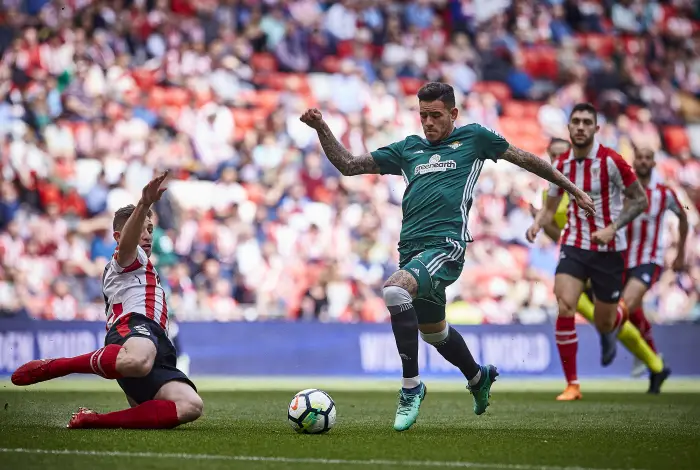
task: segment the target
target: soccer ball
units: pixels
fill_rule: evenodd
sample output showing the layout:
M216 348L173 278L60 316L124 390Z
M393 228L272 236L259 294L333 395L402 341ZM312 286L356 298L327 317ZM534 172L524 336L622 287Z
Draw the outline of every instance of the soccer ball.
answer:
M324 391L316 389L306 389L297 393L292 400L288 408L288 421L290 425L297 433L308 434L318 434L327 432L334 426L336 419L336 407L334 402L330 396Z

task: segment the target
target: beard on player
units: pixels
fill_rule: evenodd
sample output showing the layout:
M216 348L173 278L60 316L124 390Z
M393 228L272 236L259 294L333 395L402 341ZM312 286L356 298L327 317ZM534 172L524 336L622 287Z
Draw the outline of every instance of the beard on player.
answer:
M645 177L649 176L651 172L651 168L646 166L635 166L635 173L640 177Z
M633 168L638 177L645 178L649 177L655 165L654 154L652 150L648 149L639 149L635 148L635 156L633 162Z
M581 130L577 130L576 133L570 133L570 140L573 147L580 149L585 148L589 146L593 143L594 139L594 134L587 135L585 131Z
M580 103L574 106L569 119L568 128L571 143L575 154L579 154L578 157L583 156L579 153L592 147L595 138L595 134L598 132L599 128L597 121L597 112L594 106L589 103Z

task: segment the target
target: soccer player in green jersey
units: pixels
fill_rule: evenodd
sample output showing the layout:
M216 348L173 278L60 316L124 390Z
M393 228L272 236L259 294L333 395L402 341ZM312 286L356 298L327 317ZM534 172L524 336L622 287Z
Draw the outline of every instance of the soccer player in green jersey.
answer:
M581 208L592 214L595 210L591 198L577 187L547 161L513 146L495 132L477 124L456 128L455 123L458 115L453 88L445 83L427 83L418 92L420 116L425 138L414 135L370 153L356 156L343 147L332 133L318 109L308 109L299 119L316 130L322 147L328 159L343 175L376 174L402 175L407 185L402 203L403 219L399 247L400 256L399 269L385 282L383 296L390 313L392 327L403 368L403 380L394 427L398 431L407 430L415 423L421 403L426 395L426 387L420 379L418 367L418 334L464 374L474 401L474 412L480 416L489 405L490 389L499 372L493 365L480 366L473 358L462 336L445 321L446 287L457 280L462 270L466 245L473 240L468 228L468 216L473 200L474 189L485 160L506 160L558 185L570 194Z

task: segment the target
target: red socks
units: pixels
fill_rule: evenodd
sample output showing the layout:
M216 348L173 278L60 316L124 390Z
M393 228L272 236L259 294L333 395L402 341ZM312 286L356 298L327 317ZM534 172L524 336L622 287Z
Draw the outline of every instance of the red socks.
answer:
M53 377L61 377L72 373L95 374L107 379L117 379L122 377L116 370L116 365L117 357L122 346L111 344L93 352L71 358L62 358L54 360L49 366Z
M575 325L575 317L557 317L555 337L567 383L572 384L578 383L577 374L577 360L578 340Z
M642 336L654 352L658 354L651 332L651 324L646 317L642 308L640 307L631 313L629 319L631 323L635 325L640 332Z
M616 313L616 317L614 325L613 330L619 329L622 325L628 318L628 313L627 309L621 301L617 306Z
M102 414L86 415L85 420L80 427L96 429L100 428L104 429L108 428L137 429L169 429L180 425L177 413L175 402L164 400L149 400L135 407L119 411Z

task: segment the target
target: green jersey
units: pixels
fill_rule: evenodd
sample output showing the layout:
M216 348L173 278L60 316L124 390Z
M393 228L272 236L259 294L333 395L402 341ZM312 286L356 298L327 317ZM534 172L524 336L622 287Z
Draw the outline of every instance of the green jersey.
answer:
M434 144L419 136L413 135L372 152L372 156L383 174L402 175L407 185L402 203L403 219L400 238L401 242L431 238L447 238L469 242L473 241L468 229L468 217L477 180L486 159L496 160L507 150L509 143L500 135L478 124L471 124L456 129L444 140Z

